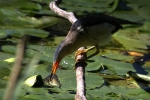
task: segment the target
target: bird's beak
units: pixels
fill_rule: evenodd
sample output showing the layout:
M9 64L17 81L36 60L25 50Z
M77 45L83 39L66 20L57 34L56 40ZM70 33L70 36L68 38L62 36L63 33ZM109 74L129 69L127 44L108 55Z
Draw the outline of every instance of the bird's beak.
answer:
M55 74L60 62L60 60L56 60L53 64L52 69L52 74Z

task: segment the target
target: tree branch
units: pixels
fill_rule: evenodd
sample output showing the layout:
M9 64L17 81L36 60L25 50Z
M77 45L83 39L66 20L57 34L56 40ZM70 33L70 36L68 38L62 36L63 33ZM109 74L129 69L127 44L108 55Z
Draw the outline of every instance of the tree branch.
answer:
M85 61L84 63L83 60L86 56L86 54L80 54L82 55L77 55L76 60L77 63L75 64L76 70L76 77L77 85L77 89L75 97L75 100L86 100L85 93L86 95L85 82L85 74L84 76L85 72L85 66L87 65ZM51 2L49 6L51 10L57 14L58 15L67 19L73 24L77 21L77 19L72 12L67 12L59 8L58 5L61 1L62 0L55 0ZM82 47L77 50L82 50L86 48L84 47Z
M86 93L86 89L84 88L86 88L85 77L85 68L87 64L86 62L82 62L84 61L82 60L86 58L86 53L84 54L77 55L75 59L76 59L76 65L75 63L76 73L76 77L77 85L77 89L75 97L75 100L86 100L86 96L85 98ZM84 50L85 48L86 47L82 47L77 50Z
M75 14L71 12L67 12L61 9L57 6L61 1L62 0L56 0L52 1L49 5L50 9L55 13L60 16L65 18L69 20L72 24L77 21L77 18L73 15Z

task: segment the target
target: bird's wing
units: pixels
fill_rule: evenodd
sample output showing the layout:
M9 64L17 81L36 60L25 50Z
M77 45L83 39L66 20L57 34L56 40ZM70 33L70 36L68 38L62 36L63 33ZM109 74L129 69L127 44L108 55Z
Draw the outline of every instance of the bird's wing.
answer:
M119 29L122 29L122 26L115 20L109 16L86 16L84 17L83 17L79 19L72 25L71 30L81 30L83 27L83 29L88 27L100 24L104 23L108 23L114 25L115 27L114 33L115 32Z

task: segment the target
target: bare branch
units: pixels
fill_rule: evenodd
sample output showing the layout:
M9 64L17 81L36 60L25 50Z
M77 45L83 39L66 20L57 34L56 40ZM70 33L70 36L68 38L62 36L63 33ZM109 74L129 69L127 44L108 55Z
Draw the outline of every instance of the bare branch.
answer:
M77 62L75 66L76 68L76 77L77 85L77 89L75 97L75 100L86 100L85 94L86 96L85 81L85 66L87 65L85 61L84 63L83 60L86 56L86 54L79 54L81 55L77 55L75 59L76 59L76 63ZM59 8L57 5L58 4L62 1L60 0L55 0L51 2L49 6L51 10L60 16L65 18L69 20L73 25L77 20L77 19L72 12L67 12ZM86 48L84 47L82 47L77 50L82 50Z
M65 18L69 20L72 24L77 21L77 18L73 15L75 14L71 12L67 12L61 9L57 6L57 3L61 0L54 0L56 1L52 1L49 5L50 9L55 13L60 16Z
M75 100L86 100L85 94L86 96L86 91L85 86L86 88L85 79L85 68L87 64L86 62L82 62L84 61L82 60L86 58L86 54L79 54L81 55L77 55L76 59L76 63L77 62L75 66L76 70L76 77L77 85L77 89L75 97ZM84 50L85 48L86 47L82 47L77 50Z
M19 41L17 47L16 55L15 60L15 62L10 75L10 79L7 86L6 92L4 96L4 99L2 100L12 100L12 97L16 86L17 82L21 69L22 62L24 55L24 50L25 46L26 36L23 36Z

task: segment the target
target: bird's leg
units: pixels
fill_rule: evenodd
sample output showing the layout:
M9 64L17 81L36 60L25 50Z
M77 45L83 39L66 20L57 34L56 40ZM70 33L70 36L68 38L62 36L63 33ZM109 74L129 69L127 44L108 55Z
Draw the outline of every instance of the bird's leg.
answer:
M77 55L83 54L89 51L90 50L94 49L95 48L96 48L96 52L89 56L84 59L84 61L87 60L92 57L98 54L99 53L99 49L98 45L94 45L96 46L93 46L89 48L83 50L79 50L75 53L75 57L76 59ZM76 62L78 62L77 60Z

